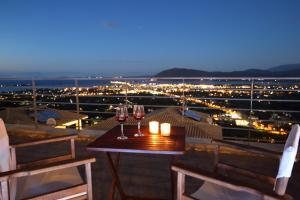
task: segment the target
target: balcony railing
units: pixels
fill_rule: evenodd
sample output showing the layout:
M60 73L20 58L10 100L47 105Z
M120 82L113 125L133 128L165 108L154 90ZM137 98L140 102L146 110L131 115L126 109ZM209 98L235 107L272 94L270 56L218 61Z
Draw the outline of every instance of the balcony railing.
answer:
M0 112L9 107L26 107L30 110L35 125L39 126L38 111L43 106L77 113L76 129L80 130L106 118L114 115L114 107L121 103L129 105L136 104L143 104L148 112L158 109L172 107L183 109L190 109L207 113L212 117L212 123L222 126L224 139L272 142L283 142L292 124L299 123L300 119L300 77L278 77L274 78L256 77L161 77L148 77L126 78L119 77L109 78L95 77L97 78L37 78L33 79L23 78L0 78ZM85 114L89 117L81 124L81 114ZM20 120L16 123L24 123Z

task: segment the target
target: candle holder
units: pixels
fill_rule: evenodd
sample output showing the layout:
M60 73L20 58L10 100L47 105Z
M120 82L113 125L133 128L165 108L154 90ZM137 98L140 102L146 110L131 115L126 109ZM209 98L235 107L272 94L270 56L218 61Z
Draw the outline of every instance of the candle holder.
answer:
M150 121L149 124L149 132L152 134L158 134L159 132L159 122L155 121Z
M171 128L171 124L169 123L162 123L160 126L160 131L162 136L170 136Z

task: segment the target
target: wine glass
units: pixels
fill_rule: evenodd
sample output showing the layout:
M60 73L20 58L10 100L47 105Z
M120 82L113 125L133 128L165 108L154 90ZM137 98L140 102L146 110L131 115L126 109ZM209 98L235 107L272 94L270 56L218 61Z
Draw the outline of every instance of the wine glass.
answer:
M127 122L128 116L128 111L126 106L122 105L121 105L116 108L116 120L120 123L121 127L121 136L117 137L118 140L125 140L129 138L124 135L124 130L123 125L126 120Z
M134 105L133 110L133 116L138 122L138 132L133 136L144 136L144 135L140 130L140 125L141 121L144 117L145 113L144 110L144 106L140 105Z

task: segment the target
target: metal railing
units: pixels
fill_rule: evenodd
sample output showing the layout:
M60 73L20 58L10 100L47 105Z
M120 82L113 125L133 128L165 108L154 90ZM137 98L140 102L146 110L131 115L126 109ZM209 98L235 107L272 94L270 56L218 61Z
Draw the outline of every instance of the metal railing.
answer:
M248 131L248 140L250 141L251 132L256 132L265 131L265 129L254 129L252 125L253 119L259 115L254 113L282 113L286 115L292 115L283 119L254 119L262 123L270 122L277 123L285 123L290 125L294 123L299 123L300 106L300 77L211 77L137 77L133 78L116 77L112 78L37 78L33 79L23 78L0 78L0 109L9 106L16 106L27 105L33 109L34 117L34 124L38 127L38 109L40 105L59 105L64 107L69 106L76 106L71 109L62 108L69 111L71 110L77 113L78 126L76 128L80 130L80 113L114 115L113 111L96 109L84 110L82 106L116 106L120 103L128 104L133 100L154 99L157 101L152 104L144 104L145 107L153 109L170 107L181 108L184 110L186 107L197 110L213 112L240 112L249 123L249 127L223 126L223 130L239 130ZM88 98L93 99L111 99L107 102L104 100L101 102L93 100L86 101ZM161 105L161 101L164 100L173 100ZM115 93L104 92L105 90L112 91L115 89ZM66 98L74 99L74 101L66 101ZM232 140L232 135L227 137ZM259 106L265 103L268 105ZM54 99L49 100L52 96ZM240 107L235 105L240 104Z

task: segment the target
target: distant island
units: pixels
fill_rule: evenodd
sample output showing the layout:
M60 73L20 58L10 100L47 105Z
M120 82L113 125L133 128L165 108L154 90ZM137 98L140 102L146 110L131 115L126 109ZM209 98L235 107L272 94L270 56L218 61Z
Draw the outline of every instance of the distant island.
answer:
M300 63L296 64L281 65L264 70L258 69L251 69L239 71L225 72L212 72L194 69L180 68L173 68L162 71L155 75L155 77L296 77L300 76Z

